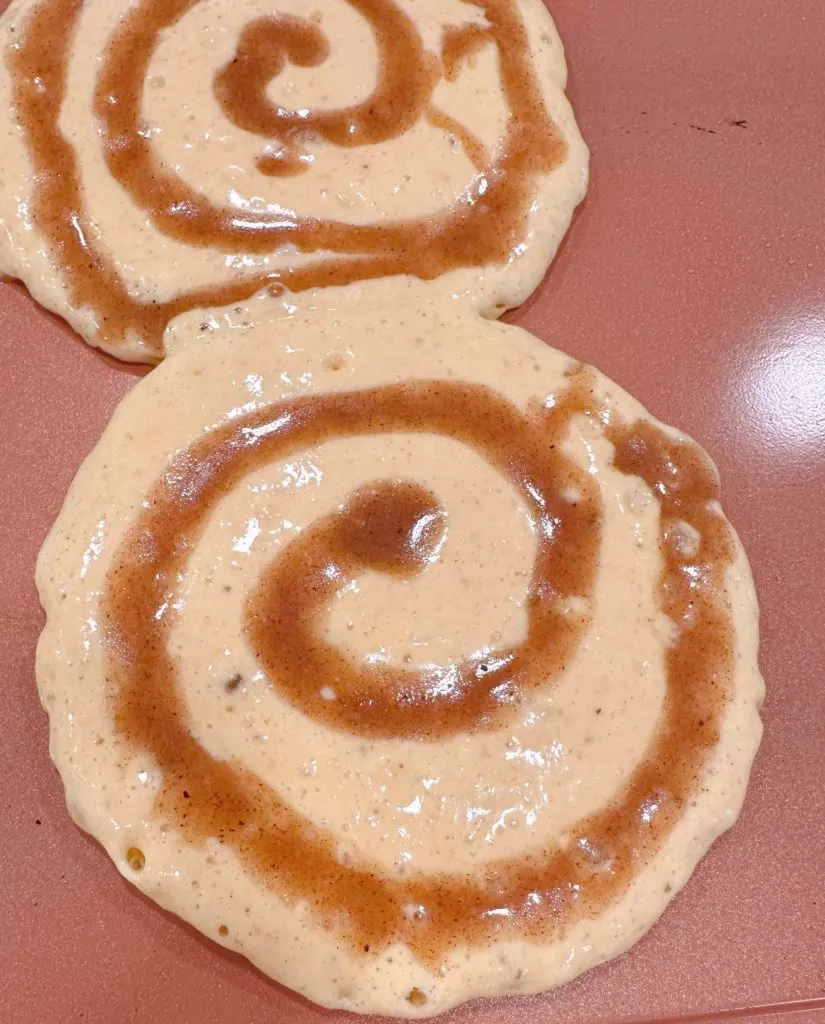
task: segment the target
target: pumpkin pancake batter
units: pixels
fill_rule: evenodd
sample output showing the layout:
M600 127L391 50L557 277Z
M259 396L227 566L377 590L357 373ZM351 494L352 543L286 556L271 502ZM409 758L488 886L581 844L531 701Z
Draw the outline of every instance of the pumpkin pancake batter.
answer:
M286 985L327 1006L413 1016L434 1014L475 996L545 990L626 949L653 924L711 843L737 816L761 732L756 600L744 552L719 507L717 471L698 445L652 418L620 388L517 328L485 320L418 280L401 277L267 300L268 316L186 343L129 394L76 479L38 562L37 580L48 621L38 651L37 681L52 724L52 748L75 820L100 840L122 873L148 895Z
M15 0L0 20L0 271L21 278L40 302L68 320L87 341L125 359L156 361L202 321L202 308L220 306L250 317L244 306L250 298L400 274L436 281L439 291L491 317L521 303L539 283L587 186L587 152L564 94L566 71L561 43L542 0L316 0L237 0Z

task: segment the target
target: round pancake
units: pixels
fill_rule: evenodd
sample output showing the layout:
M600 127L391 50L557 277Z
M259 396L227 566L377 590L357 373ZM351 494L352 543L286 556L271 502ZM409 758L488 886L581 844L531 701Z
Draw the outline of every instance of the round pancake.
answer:
M51 722L51 747L74 819L101 842L123 875L152 898L283 983L322 1005L424 1017L476 996L546 990L629 948L661 914L713 840L736 820L760 735L757 606L746 558L719 505L717 471L697 444L653 419L619 387L515 327L481 319L411 278L269 301L270 320L182 346L128 395L74 482L38 561L37 580L47 619L36 657L39 688Z
M526 299L544 273L587 186L587 152L564 94L566 70L560 41L542 0L314 0L240 0L231 4L201 0L15 0L1 19L3 59L0 63L0 271L22 279L40 303L67 319L88 342L124 359L157 361L214 305L242 313L249 298L404 273L435 281L439 290L492 317Z

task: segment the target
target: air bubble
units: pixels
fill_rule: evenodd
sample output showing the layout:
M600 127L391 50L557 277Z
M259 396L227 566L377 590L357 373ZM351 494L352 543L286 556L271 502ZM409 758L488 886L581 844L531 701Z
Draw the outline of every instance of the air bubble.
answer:
M419 1007L424 1006L427 1002L427 997L421 989L415 987L408 993L407 1000L412 1006Z
M126 858L130 868L135 872L141 872L145 866L145 855L142 850L136 847L130 847L127 851Z

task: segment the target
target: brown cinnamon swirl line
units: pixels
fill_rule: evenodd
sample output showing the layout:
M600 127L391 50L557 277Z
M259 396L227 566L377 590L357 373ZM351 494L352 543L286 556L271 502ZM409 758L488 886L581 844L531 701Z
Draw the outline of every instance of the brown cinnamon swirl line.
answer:
M450 946L475 945L514 935L546 939L613 903L666 838L702 784L702 771L718 742L720 717L731 692L734 634L725 598L725 574L734 556L731 531L714 506L719 490L714 468L700 448L644 421L606 424L605 435L614 445L614 468L644 480L661 503L659 606L674 624L674 639L665 652L666 692L658 730L626 785L611 805L575 824L566 847L486 864L483 879L450 873L394 879L373 863L340 864L333 837L312 825L240 763L215 760L191 734L167 643L167 622L155 610L169 596L212 507L247 473L300 447L344 436L417 431L442 433L471 445L508 476L528 503L539 543L530 588L530 628L522 646L507 652L505 700L486 684L471 657L455 702L435 701L439 713L430 716L427 674L404 674L411 687L390 694L382 727L370 718L369 703L378 693L350 666L340 713L318 708L303 690L301 655L314 670L328 655L312 623L330 593L285 593L297 580L296 557L331 555L344 577L368 566L394 572L414 571L438 544L443 513L434 497L418 485L380 482L357 491L341 511L317 523L275 560L249 604L248 626L251 636L279 624L281 642L291 621L296 633L272 680L284 697L331 727L425 738L501 723L525 689L541 681L512 669L535 641L535 607L552 623L556 597L589 590L598 556L601 507L596 491L586 485L580 505L561 505L558 492L583 477L559 451L571 419L579 413L596 414L588 371L579 370L555 407L526 417L484 386L430 381L295 399L271 406L214 431L178 455L154 488L108 573L103 607L116 731L131 750L154 757L164 777L155 811L195 844L216 836L277 894L290 901L306 900L320 921L356 952L374 956L393 942L404 942L433 970ZM530 651L553 680L587 626L580 620L573 635L555 634L549 648ZM682 522L697 532L699 549L689 551L677 541Z
M94 113L99 122L106 163L115 179L161 234L195 247L211 247L227 253L262 254L290 244L305 254L322 251L334 254L303 266L256 274L238 281L200 287L163 301L137 298L120 275L105 244L96 239L85 199L76 152L58 125L65 96L69 56L83 4L82 0L42 0L27 19L21 39L8 53L14 107L32 160L35 183L30 209L32 220L61 269L72 306L93 312L101 339L111 346L140 337L148 358L161 358L164 327L175 317L194 308L228 305L247 299L268 286L296 291L406 273L429 280L455 269L503 263L524 235L536 175L547 173L565 159L566 142L544 107L541 88L531 63L528 38L514 0L481 0L490 28L447 32L442 61L426 53L409 19L392 0L347 0L372 24L380 50L379 85L366 103L339 111L313 112L306 118L273 106L263 94L268 74L277 72L286 58L311 63L324 59L326 41L314 23L277 16L251 23L240 40L237 61L218 71L214 90L226 114L243 128L272 136L281 148L260 157L266 173L296 173L301 169L300 136L307 129L336 145L367 145L398 135L424 116L445 127L444 116L431 110L430 97L441 68L450 80L462 60L490 38L497 45L502 84L511 117L499 150L451 208L430 216L363 226L318 218L255 213L216 206L165 168L142 133L140 111L144 78L162 32L175 24L199 0L144 0L129 10L110 41L96 89ZM477 139L463 134L459 137L471 160L479 164L485 156ZM265 43L278 43L271 53Z

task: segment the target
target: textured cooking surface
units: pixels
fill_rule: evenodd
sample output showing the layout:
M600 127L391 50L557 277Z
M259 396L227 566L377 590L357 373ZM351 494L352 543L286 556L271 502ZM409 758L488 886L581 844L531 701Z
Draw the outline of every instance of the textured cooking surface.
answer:
M470 1006L453 1015L472 1024L536 1024L550 1017L568 1022L672 1016L825 998L825 915L821 906L825 848L825 741L823 556L819 523L825 465L825 178L822 166L825 9L816 1L741 0L729 5L653 0L557 0L552 6L571 65L570 95L593 155L593 186L566 244L537 297L514 318L550 343L599 366L661 416L688 431L708 448L722 471L725 507L749 551L762 607L766 731L741 823L715 846L661 923L627 957L548 997ZM0 899L5 921L0 944L0 1019L29 1024L152 1020L159 1024L334 1021L332 1016L290 995L164 915L121 881L97 847L70 824L47 752L45 717L37 704L32 656L41 621L32 579L35 555L79 462L99 436L117 400L134 381L133 372L89 350L12 285L0 288L0 337L5 369L0 458L7 483L0 494L0 527L8 582L0 606L2 640Z

